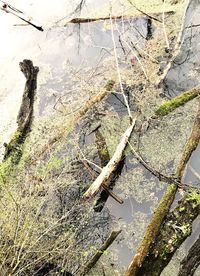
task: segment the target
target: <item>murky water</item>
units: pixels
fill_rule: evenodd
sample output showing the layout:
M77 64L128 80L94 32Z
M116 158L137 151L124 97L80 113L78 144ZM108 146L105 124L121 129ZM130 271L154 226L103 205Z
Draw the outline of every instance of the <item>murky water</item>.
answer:
M199 22L200 11L199 2L197 1L192 1L188 10L186 17L185 29L183 33L183 40L182 47L180 53L176 59L166 79L165 85L165 92L172 96L176 95L183 91L189 90L195 86L199 85L200 81L199 77L200 57L199 45L200 27L198 26ZM200 185L200 180L199 176L200 170L199 166L200 162L200 144L192 155L183 179L183 182L188 183L193 183L193 185Z
M59 101L70 103L80 98L80 92L86 83L90 82L95 84L94 76L106 74L108 68L101 67L105 59L111 57L112 41L109 28L102 22L81 25L75 24L69 24L65 27L63 27L80 1L63 1L58 5L56 1L43 1L42 3L39 1L16 1L12 4L32 16L37 23L42 25L45 31L41 32L29 26L21 26L22 22L12 15L1 12L0 22L3 27L0 31L2 39L0 47L0 59L1 65L0 74L1 78L0 107L0 145L9 140L11 134L16 126L15 122L20 103L24 85L24 78L18 67L19 62L24 59L31 59L40 69L40 73L38 77L38 88L37 97L38 111L40 115L44 115L54 111L54 105ZM97 8L93 1L88 1L82 6L81 15L95 15L104 10L107 1L99 1ZM125 22L121 27L119 21L119 27L125 32L127 28ZM79 17L80 11L78 10L75 14ZM4 151L1 145L0 154ZM136 25L142 23L135 21ZM133 37L137 34L133 33ZM117 30L114 34L117 35Z
M30 15L44 27L45 32L40 32L29 26L18 26L22 21L0 11L0 22L3 27L0 32L2 38L0 46L0 61L1 65L0 74L1 78L0 91L0 153L3 153L2 143L7 141L15 128L15 123L24 87L24 78L18 67L19 62L25 58L33 60L34 64L40 67L40 73L38 79L38 85L37 100L35 112L36 116L48 116L63 104L84 101L89 97L86 92L88 84L95 86L97 82L101 84L111 71L108 65L110 60L113 60L113 44L109 22L98 22L79 25L69 24L64 27L68 19L76 8L79 1L59 0L59 4L55 1L27 1L19 0L10 3ZM156 189L158 182L148 174L145 179L155 182L147 198L140 195L138 190L144 190L147 182L143 181L138 185L129 188L137 191L127 194L118 188L114 191L124 198L124 204L120 205L110 198L106 205L115 219L125 228L131 228L126 232L132 235L125 237L119 244L114 243L111 249L118 252L120 266L125 266L129 263L140 238L145 227L144 221L148 221L152 213L152 208L158 202L164 191L165 185ZM198 74L198 69L200 62L199 45L195 39L199 37L199 29L195 29L192 40L189 40L191 28L185 36L185 42L183 50L177 62L169 73L166 83L168 94L172 96L199 83L198 79L192 73ZM127 33L127 37L131 37L133 41L139 41L141 34L146 35L146 18L137 18L132 21L118 20L115 25L114 34L117 48L122 62L121 66L127 66L127 57L124 53L119 39L121 33ZM198 185L200 181L199 158L200 147L197 148L191 159L184 178L184 182ZM104 0L98 2L90 0L83 7L81 14L100 14L108 3ZM114 95L107 100L119 114L124 112L119 100ZM200 11L196 9L189 23L196 24L198 20ZM138 27L130 30L129 28L133 24ZM185 60L184 65L176 65ZM76 16L80 15L79 9ZM114 3L119 5L118 0Z

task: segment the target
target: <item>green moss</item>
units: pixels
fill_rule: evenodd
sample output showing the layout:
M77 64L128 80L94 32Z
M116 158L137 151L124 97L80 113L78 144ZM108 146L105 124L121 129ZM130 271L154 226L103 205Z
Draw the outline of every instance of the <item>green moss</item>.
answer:
M108 149L104 148L106 149L102 149L100 152L101 155L105 156L109 156L109 154Z
M56 156L52 156L48 162L48 166L47 164L48 170L57 169L62 165L63 162L64 161Z
M194 206L197 207L195 206L200 205L200 193L196 191L191 191L193 192L190 192L187 198L188 201L192 201L191 200L196 202L197 205Z
M188 224L182 225L180 228L181 232L182 230L183 235L187 237L191 232L191 226L188 222Z
M186 210L186 208L184 207L180 207L179 211L182 212Z
M183 93L172 99L168 101L167 101L158 108L155 112L156 115L160 116L164 116L166 115L178 107L185 104L187 102L193 99L199 95L200 93L200 88L198 87L199 88L194 88L191 90Z
M143 239L141 243L137 252L142 252L141 255L140 260L138 260L139 264L142 260L146 255L148 253L149 247L152 242L156 236L160 228L160 226L172 203L176 192L177 188L175 184L170 184L172 185L169 185L166 192L159 203L154 213L150 223L147 228Z

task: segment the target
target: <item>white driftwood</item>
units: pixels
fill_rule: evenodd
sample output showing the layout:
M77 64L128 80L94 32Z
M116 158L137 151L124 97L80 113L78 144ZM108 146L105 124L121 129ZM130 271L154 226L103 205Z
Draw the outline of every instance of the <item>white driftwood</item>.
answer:
M116 149L115 152L112 157L108 163L102 170L100 174L92 184L89 188L84 194L84 198L91 198L96 195L102 185L103 184L107 181L118 165L122 157L123 153L124 150L135 125L136 117L132 122L130 126L127 128L122 137L121 140Z

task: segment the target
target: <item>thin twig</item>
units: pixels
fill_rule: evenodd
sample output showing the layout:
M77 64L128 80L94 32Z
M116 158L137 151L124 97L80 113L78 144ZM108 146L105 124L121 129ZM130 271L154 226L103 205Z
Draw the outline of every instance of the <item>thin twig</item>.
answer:
M165 23L165 0L163 0L163 7L162 18L162 22L164 34L167 47L168 50L169 48L169 42L166 30Z

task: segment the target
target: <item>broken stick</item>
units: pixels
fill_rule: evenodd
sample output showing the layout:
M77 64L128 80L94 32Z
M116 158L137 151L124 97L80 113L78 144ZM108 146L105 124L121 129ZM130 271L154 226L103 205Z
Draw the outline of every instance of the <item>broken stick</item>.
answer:
M123 155L123 152L125 149L134 127L135 126L136 118L132 120L131 125L127 128L122 137L120 142L117 147L113 156L105 167L103 168L101 173L100 174L92 184L89 188L84 194L84 198L91 198L95 196L98 192L100 188L110 177L112 173L116 168L121 160Z
M88 274L88 273L91 269L97 262L103 254L107 249L113 242L121 232L121 230L117 230L119 231L112 231L110 235L106 241L103 245L91 259L91 260L86 263L83 267L78 274L78 276L83 276Z

